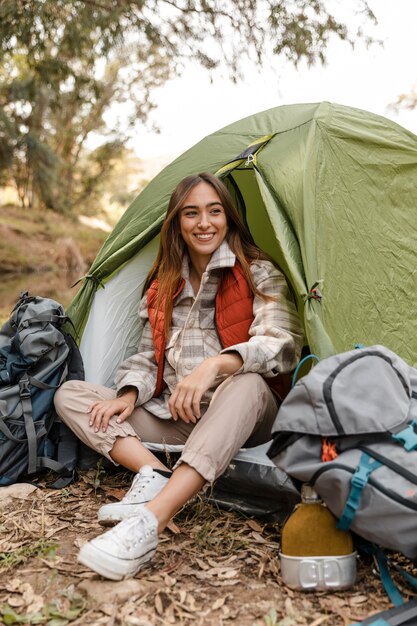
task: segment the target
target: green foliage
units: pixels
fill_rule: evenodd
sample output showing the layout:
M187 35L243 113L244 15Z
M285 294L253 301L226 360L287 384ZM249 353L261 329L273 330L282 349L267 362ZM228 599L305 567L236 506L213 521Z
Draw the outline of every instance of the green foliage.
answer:
M78 618L85 609L86 605L85 599L78 594L69 594L68 601L69 606L64 606L60 599L44 604L41 610L31 613L26 613L20 614L6 603L0 609L0 615L2 619L2 623L8 626L12 626L16 624L27 624L31 625L40 624L45 624L48 626L65 626Z
M11 551L0 553L0 569L6 569L13 568L25 561L29 558L40 555L43 556L49 556L54 554L57 547L56 541L48 541L42 538L31 544L26 545Z
M328 11L325 0L287 0L283 3L267 0L102 0L2 0L0 5L0 180L12 179L17 187L22 206L43 205L64 213L93 192L112 167L115 154L137 123L144 123L154 104L150 94L170 77L181 72L187 59L197 60L207 71L223 66L236 80L249 56L261 63L267 50L283 55L296 64L304 59L309 63L324 61L327 43L332 34L344 40L350 36L346 27ZM90 168L81 167L86 140L93 132L107 136L107 143L90 157ZM111 123L106 115L114 102L123 103L123 118ZM373 17L365 0L354 0L357 6L364 7L367 17Z

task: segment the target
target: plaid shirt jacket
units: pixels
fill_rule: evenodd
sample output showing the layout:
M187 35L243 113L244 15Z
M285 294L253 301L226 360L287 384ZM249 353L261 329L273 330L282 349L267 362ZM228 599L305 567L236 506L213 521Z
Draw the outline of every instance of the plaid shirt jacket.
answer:
M146 295L142 298L139 309L139 316L142 332L137 353L122 363L115 377L117 391L126 386L135 386L138 391L137 406L142 406L160 418L167 419L171 417L168 406L169 397L178 382L191 373L194 368L207 358L221 353L238 352L244 363L237 373L257 372L266 378L282 373L288 373L294 369L299 359L303 341L303 330L284 275L268 261L260 260L252 262L250 267L256 286L262 293L275 297L276 301L266 302L255 295L253 305L254 320L249 331L250 337L249 341L235 345L223 350L215 326L215 302L220 270L234 266L236 258L225 240L213 254L202 278L199 291L196 295L189 280L189 257L184 258L182 274L186 284L174 303L170 334L167 340L165 356L164 377L167 386L160 397L152 398L156 387L157 371L151 328L148 317ZM216 387L223 381L225 377L218 377L214 386L204 394L201 404L202 413L207 408Z

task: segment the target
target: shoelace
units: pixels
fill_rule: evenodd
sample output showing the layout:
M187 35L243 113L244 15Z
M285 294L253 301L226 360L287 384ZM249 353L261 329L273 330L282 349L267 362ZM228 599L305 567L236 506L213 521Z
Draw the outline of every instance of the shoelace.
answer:
M130 488L126 495L124 496L123 501L126 502L134 501L139 493L150 483L152 479L148 476L144 476L140 474L137 474L134 479Z
M141 535L146 539L150 534L149 522L148 517L144 516L142 517L136 517L125 520L107 532L107 536L113 535L121 545L126 549L131 550L138 541L142 542ZM135 535L130 534L134 526Z

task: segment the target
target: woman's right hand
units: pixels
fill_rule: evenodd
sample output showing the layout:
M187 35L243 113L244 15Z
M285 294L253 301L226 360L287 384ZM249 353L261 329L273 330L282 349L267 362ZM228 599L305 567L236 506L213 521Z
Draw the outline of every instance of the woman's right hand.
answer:
M89 426L93 428L97 432L101 429L104 434L107 431L108 425L111 418L116 417L116 423L123 423L132 413L135 407L135 402L129 397L121 396L123 397L116 398L109 400L102 400L95 402L88 407L87 412L90 417L89 422Z

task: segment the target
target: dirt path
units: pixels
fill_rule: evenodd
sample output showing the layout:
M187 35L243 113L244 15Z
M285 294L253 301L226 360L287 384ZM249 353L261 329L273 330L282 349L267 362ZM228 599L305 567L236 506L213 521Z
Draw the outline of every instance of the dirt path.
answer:
M175 522L164 534L152 564L131 580L119 582L106 581L76 563L76 555L83 542L102 532L96 521L97 508L105 501L121 498L130 481L129 474L117 474L99 479L94 469L83 473L77 483L60 491L42 488L11 498L7 496L9 488L0 488L0 619L3 624L44 624L49 626L82 625L127 626L148 626L174 624L189 626L218 626L232 624L243 626L288 626L309 625L346 626L390 605L371 569L371 563L359 561L358 582L352 590L339 593L301 593L288 590L281 582L277 557L279 534L277 525L244 518L234 513L220 511L202 499L197 499L177 515Z

